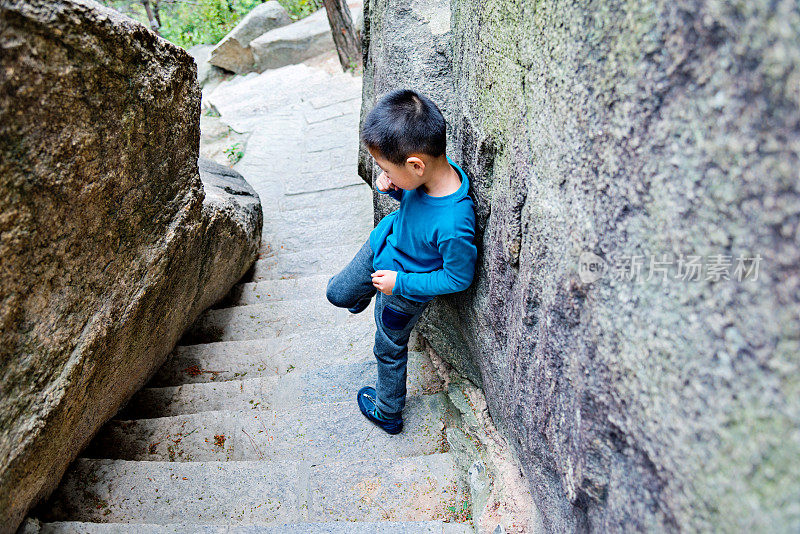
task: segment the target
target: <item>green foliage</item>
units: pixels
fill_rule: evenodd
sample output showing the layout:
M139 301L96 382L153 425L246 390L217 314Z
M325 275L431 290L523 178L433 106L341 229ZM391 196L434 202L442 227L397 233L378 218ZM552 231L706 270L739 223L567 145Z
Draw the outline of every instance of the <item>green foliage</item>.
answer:
M354 74L356 74L360 71L358 62L355 60L350 60L347 65L345 69L345 70L350 72Z
M231 166L235 164L243 157L244 153L241 147L241 143L237 142L232 145L223 151L226 155Z
M183 2L176 2L172 13L162 13L162 26L160 30L163 37L187 49L196 44L214 44L218 42L251 10L261 2L257 0L199 0L195 5Z
M158 32L166 39L184 48L189 48L197 44L217 44L248 13L263 0L175 0L171 2L160 0L158 4L160 8L161 27ZM298 20L323 7L322 0L278 0L286 9L293 20ZM141 2L134 0L101 0L101 2L128 15L150 27ZM152 5L157 0L150 0Z
M323 7L322 0L278 0L286 9L293 20L298 20L305 17Z

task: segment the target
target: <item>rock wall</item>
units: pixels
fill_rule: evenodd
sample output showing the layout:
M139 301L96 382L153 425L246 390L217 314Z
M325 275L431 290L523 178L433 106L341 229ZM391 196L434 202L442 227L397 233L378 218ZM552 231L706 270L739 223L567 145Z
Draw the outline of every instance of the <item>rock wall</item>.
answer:
M262 214L258 197L241 177L207 163L200 163L205 185L198 171L200 95L193 58L130 19L89 0L0 0L0 309L0 532L13 532L31 505L51 493L67 466L97 430L157 370L182 333L204 309L223 296L254 262L260 240Z
M800 178L800 13L796 2L659 1L571 3L525 0L370 0L365 6L364 115L383 92L401 86L417 87L439 103L449 124L448 153L471 177L479 224L479 267L474 285L462 294L436 298L419 329L442 356L484 389L493 420L516 449L548 531L646 531L795 532L800 530L800 381ZM374 173L365 150L360 160L360 173L369 183ZM376 202L376 220L395 207Z

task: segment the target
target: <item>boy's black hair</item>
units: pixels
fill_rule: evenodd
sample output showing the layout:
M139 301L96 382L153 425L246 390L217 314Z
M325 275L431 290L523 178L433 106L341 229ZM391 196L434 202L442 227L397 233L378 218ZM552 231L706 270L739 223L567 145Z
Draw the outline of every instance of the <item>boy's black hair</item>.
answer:
M413 153L421 153L436 157L444 155L446 147L446 125L444 117L434 102L424 95L410 89L396 89L382 97L364 120L361 133L361 140L366 146L379 152L382 157L396 165L404 165L407 158Z

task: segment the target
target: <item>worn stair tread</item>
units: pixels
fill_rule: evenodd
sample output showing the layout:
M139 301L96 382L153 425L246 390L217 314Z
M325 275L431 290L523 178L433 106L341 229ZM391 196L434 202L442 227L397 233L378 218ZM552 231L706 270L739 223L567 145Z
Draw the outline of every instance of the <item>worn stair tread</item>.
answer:
M375 331L374 321L360 321L331 328L316 328L312 336L307 332L239 341L228 341L178 346L153 376L147 386L154 387L172 386L189 383L216 382L261 376L281 375L293 370L305 370L334 364L349 363L374 359L373 350Z
M353 185L360 185L363 181L357 172L357 162L354 160L345 166L329 170L313 172L299 173L284 183L284 193L288 196L313 192L334 190ZM354 146L340 147L339 142L341 134L332 134L320 149L328 151L340 150L344 148L357 152L357 141L353 141ZM314 147L307 141L306 151L311 152ZM352 141L341 141L349 145Z
M365 226L372 229L373 208L372 190L364 181L359 186L363 187L352 186L345 188L337 189L333 192L318 192L296 195L282 196L279 200L279 209L273 212L263 214L265 223L275 227L282 226L290 228L299 225L306 224L310 221L321 222L328 222L339 225L343 223L349 223L354 225L358 228ZM352 229L351 225L343 228Z
M372 196L370 190L364 189L361 194L348 200L345 205L340 205L326 209L320 209L318 205L286 211L277 210L264 217L264 228L269 231L279 231L292 232L304 227L314 227L319 230L325 229L326 225L336 227L342 235L342 229L353 230L349 233L358 234L366 229L368 233L372 228Z
M309 213L309 220L321 220L342 221L343 226L348 220L355 224L354 231L370 227L371 217L355 221L351 209L362 210L365 199L371 201L372 191L357 174L355 162L315 173L304 173L302 164L283 160L277 166L275 162L278 158L285 158L288 146L271 153L264 144L300 144L303 140L269 139L257 133L248 138L248 148L262 153L257 157L248 153L235 167L259 193L265 213L264 230L274 229L282 214L290 214L297 209L306 209ZM325 208L321 206L317 213L310 209L313 204L303 197L316 194L328 196L324 201L334 203L334 207ZM335 147L321 153L329 153L333 163L334 154L343 149ZM304 154L297 161L302 162L308 154ZM287 177L295 185L287 186ZM318 203L320 197L316 197L313 203ZM354 127L352 135L357 135Z
M365 182L335 189L319 192L311 192L294 195L283 195L277 200L281 214L298 210L315 210L316 217L333 217L344 209L349 209L352 204L356 203L360 204L366 200L371 206L373 193L371 187Z
M301 102L302 91L297 90L311 84L329 81L331 77L329 73L300 64L268 70L261 74L236 77L217 86L208 97L208 101L220 112L222 120L238 132L250 132L264 126L261 119L277 110Z
M262 241L269 244L268 253L289 253L300 252L311 249L316 250L341 247L343 245L362 245L369 234L370 227L362 225L358 232L342 234L341 226L327 223L319 223L317 224L309 224L293 229L265 229L262 234Z
M116 417L130 419L160 417L226 409L234 410L245 409L287 409L306 404L350 401L362 385L374 385L377 375L377 363L371 351L364 351L365 360L349 363L327 365L306 370L296 368L284 375L266 376L161 387L148 387L138 391ZM412 351L408 353L407 376L407 394L431 394L442 390L443 385L427 355Z
M312 276L242 283L235 285L223 299L214 305L214 308L224 308L243 305L250 305L283 300L297 300L315 298L325 294L328 282L332 275L317 275Z
M130 420L113 420L105 425L81 456L85 457L153 461L171 461L302 460L317 462L360 459L365 457L386 459L448 451L444 428L455 421L455 413L442 393L430 395L409 395L403 412L404 430L400 434L390 435L378 429L360 413L354 392L352 398L342 402L301 405L290 409L259 410L259 397L252 395L253 409L211 411L167 417Z
M232 341L254 339L291 334L302 331L313 337L317 329L336 326L346 327L360 322L366 323L371 320L374 302L360 314L352 314L345 309L333 306L323 294L315 298L271 302L218 309L209 309L198 318L181 340L181 344L196 344L220 341Z
M286 253L277 253L273 256L256 261L254 268L254 281L274 279L327 274L331 276L339 272L355 255L363 243L340 245Z
M38 518L45 521L88 521L93 522L219 524L261 522L326 521L392 521L459 520L455 513L469 497L453 457L449 452L428 455L397 458L392 460L366 459L353 462L334 462L315 465L308 462L235 461L231 462L155 462L78 458L69 468L52 497L37 510Z
M155 524L64 522L43 523L38 534L109 534L113 533L126 534L204 534L466 534L474 532L470 524L462 523L445 523L441 521L416 521L340 522L251 524L247 525L187 525L182 523L161 525Z

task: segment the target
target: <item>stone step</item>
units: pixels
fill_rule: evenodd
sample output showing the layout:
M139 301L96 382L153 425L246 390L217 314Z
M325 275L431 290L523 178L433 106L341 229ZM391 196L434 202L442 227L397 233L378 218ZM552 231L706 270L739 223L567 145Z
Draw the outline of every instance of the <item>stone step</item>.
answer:
M371 229L361 224L360 230L355 232L342 232L342 228L348 226L327 223L309 223L290 229L282 228L276 231L265 229L262 235L262 241L269 246L270 251L278 253L288 253L299 252L310 249L316 250L347 245L359 246L364 243ZM262 256L264 260L269 256Z
M254 524L235 526L213 525L187 525L183 523L161 525L153 524L63 522L42 523L39 534L471 534L475 531L469 523L445 523L441 521L382 521L380 522L334 522Z
M357 174L357 167L353 164L341 165L327 169L303 171L301 166L285 164L278 168L269 160L263 161L259 158L246 156L234 167L252 184L262 199L267 227L271 224L270 219L278 214L290 212L300 208L319 207L321 213L313 218L321 218L324 213L331 214L331 220L347 218L348 208L354 207L360 210L365 201L372 202L372 191ZM253 134L248 141L248 148L255 142L265 143L267 140ZM341 149L334 148L319 153L326 153L330 158ZM272 158L285 157L286 148L282 153L278 152ZM369 216L362 223L369 225L373 217ZM303 198L313 195L313 202ZM256 146L252 150L260 150ZM354 129L353 135L358 135Z
M374 385L377 377L377 363L371 351L366 355L370 359L354 363L330 365L309 370L295 369L282 376L270 376L227 381L186 384L168 387L148 387L138 391L118 414L116 418L135 419L178 415L217 410L259 410L288 409L308 404L344 402L354 399L357 391L364 385ZM427 355L419 352L409 352L407 368L407 394L431 394L442 390L443 385Z
M364 243L372 229L372 213L371 195L367 194L365 199L360 199L345 206L339 206L339 211L323 214L307 209L274 213L275 218L280 216L280 220L265 220L263 227L263 240L270 245L272 249L293 252L309 249L321 248L352 243Z
M216 108L224 122L240 133L255 131L264 127L263 118L277 110L285 109L302 102L300 88L329 80L331 76L326 72L303 65L291 65L268 71L261 74L252 73L244 76L237 76L228 81L223 82L208 95L208 102ZM287 115L291 117L296 116L303 120L299 110Z
M377 428L360 413L355 393L346 402L305 405L286 410L282 407L267 411L259 410L259 397L251 396L255 409L212 411L161 418L126 420L115 419L106 424L81 455L85 457L151 461L177 461L182 462L255 460L278 461L304 460L316 463L366 458L391 458L445 452L448 448L444 432L445 426L454 426L455 409L450 407L443 393L431 395L409 395L403 412L404 428L400 434L390 435Z
M254 267L254 281L258 281L270 279L293 278L304 276L327 275L332 276L340 271L355 256L363 242L357 243L278 254L271 257L258 260Z
M349 103L360 106L355 111L360 113L360 107L362 92L362 86L358 78L354 77L349 74L339 74L332 77L327 87L316 87L311 86L304 90L303 101L308 103L311 107L304 109L304 115L308 121L310 110L327 110L333 107L337 108L345 103Z
M365 182L322 192L311 192L293 195L284 195L278 201L280 214L303 210L314 210L319 218L332 217L344 210L349 210L353 206L357 206L360 210L360 205L366 201L372 207L372 189ZM367 221L372 221L371 214Z
M268 302L316 298L325 294L330 275L315 276L287 279L271 280L238 284L220 301L215 304L213 308L224 308L236 306L258 304Z
M148 383L149 387L173 386L192 383L216 382L263 376L283 375L292 370L306 370L334 364L349 363L374 359L373 350L375 331L374 320L365 320L328 328L315 329L313 336L306 332L261 339L209 343L177 347Z
M316 465L306 461L158 462L79 458L71 464L54 495L34 512L43 521L79 521L111 523L135 523L227 524L234 523L346 521L457 521L469 497L464 481L450 452L398 458L389 461L370 458L353 462L334 462Z
M284 228L288 230L307 224L323 224L336 225L341 232L342 228L366 227L368 232L372 229L372 196L369 188L363 187L360 195L351 197L345 204L325 207L318 205L268 213L264 218L266 229ZM301 197L306 195L291 195Z
M319 213L311 213L312 218L336 220L344 217L352 207L362 211L364 203L372 203L373 194L371 189L362 179L340 178L308 188L307 180L299 178L302 173L301 166L285 164L278 168L271 162L278 157L285 157L286 148L279 152L270 159L263 161L259 158L245 156L235 167L254 187L262 200L267 227L271 224L272 218L301 209L310 211L315 207ZM248 149L255 143L265 143L270 142L253 133L248 142ZM297 186L286 187L286 181L298 181ZM364 224L371 226L372 216L365 217ZM351 175L357 171L354 166L346 173ZM264 150L254 145L252 150ZM320 180L328 180L324 175ZM358 135L354 130L353 135Z
M314 336L317 329L335 326L345 328L351 325L370 321L373 309L369 308L358 314L352 314L345 309L334 306L328 301L324 293L315 298L288 301L268 302L263 304L239 306L221 309L210 309L203 313L182 338L181 344L194 344L267 338L292 334L302 330L310 336Z
M350 115L356 115L360 112L361 104L361 96L360 92L356 93L352 92L338 95L333 99L326 102L317 102L326 105L316 106L312 105L305 108L303 114L307 124L313 125L321 123L333 122L340 118Z
M284 193L288 196L333 190L354 185L359 185L363 182L357 172L357 163L353 161L335 168L307 171L294 175L291 179L284 182ZM306 141L305 151L313 154L315 150L329 154L344 150L348 152L358 152L357 142L349 141L341 141L342 137L341 132L331 132L324 137ZM354 146L340 146L342 142L354 143Z

